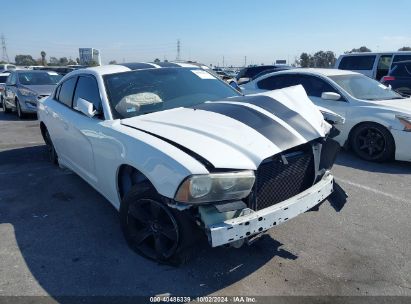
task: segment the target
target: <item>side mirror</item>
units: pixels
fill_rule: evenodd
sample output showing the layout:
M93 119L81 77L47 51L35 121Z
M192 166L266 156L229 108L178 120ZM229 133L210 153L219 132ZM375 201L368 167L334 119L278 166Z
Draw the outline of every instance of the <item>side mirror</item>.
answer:
M331 92L323 92L321 96L322 99L327 100L334 100L336 101L340 99L341 97L341 95L337 93Z
M241 88L237 83L238 82L232 81L228 84L239 92L242 93L242 89Z
M79 98L77 100L77 106L74 108L89 117L91 118L95 116L98 112L98 111L93 110L93 104L85 99Z

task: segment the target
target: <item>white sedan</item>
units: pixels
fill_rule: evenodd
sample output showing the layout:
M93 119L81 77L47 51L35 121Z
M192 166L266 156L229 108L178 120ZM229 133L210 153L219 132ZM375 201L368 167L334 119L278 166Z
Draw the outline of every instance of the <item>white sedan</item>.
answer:
M132 249L148 258L173 263L183 262L199 235L197 231L202 230L213 247L228 244L238 247L254 236L318 206L334 191L334 181L330 171L340 146L330 138L339 131L325 121L319 110L309 100L301 86L252 97L243 96L224 82L198 67L185 64L163 63L159 64L134 63L130 64L104 66L74 71L64 77L51 96L38 102L38 113L41 131L49 150L51 161L74 171L111 202L120 212L120 220L126 240ZM296 113L300 109L305 110L300 114Z
M386 161L392 159L411 161L411 98L405 98L378 82L361 74L353 72L333 69L295 69L265 75L251 82L241 86L243 93L248 94L265 92L269 90L274 90L296 85L302 85L313 103L321 107L326 108L339 114L346 118L345 124L340 128L341 134L335 138L342 146L349 147L360 157L369 161Z

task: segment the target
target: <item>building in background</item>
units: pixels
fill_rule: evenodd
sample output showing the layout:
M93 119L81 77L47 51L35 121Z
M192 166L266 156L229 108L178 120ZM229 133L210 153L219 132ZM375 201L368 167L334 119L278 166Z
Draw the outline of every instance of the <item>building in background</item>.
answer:
M79 53L80 65L88 65L86 66L93 65L101 65L101 60L100 51L96 49L92 48L79 48Z

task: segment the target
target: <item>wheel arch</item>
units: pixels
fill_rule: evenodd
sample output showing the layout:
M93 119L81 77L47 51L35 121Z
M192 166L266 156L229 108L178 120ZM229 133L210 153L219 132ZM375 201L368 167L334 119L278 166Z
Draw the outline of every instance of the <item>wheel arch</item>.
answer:
M346 141L345 146L347 148L351 147L351 142L354 131L359 127L365 124L375 124L380 126L386 129L390 135L393 141L394 145L394 154L396 150L396 144L395 139L392 134L390 130L390 127L385 125L384 123L376 121L366 120L368 121L363 121L359 122L353 126L350 130Z
M116 181L116 185L117 193L120 203L124 197L131 188L132 187L138 184L143 184L148 185L158 193L157 189L147 176L139 170L133 166L128 164L122 164L117 168Z

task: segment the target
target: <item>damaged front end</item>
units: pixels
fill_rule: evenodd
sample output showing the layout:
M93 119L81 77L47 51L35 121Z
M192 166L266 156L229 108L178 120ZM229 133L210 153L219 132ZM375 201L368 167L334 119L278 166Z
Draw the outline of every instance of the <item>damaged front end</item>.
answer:
M238 247L244 243L248 243L261 233L307 211L316 211L327 198L336 211L340 211L346 202L346 195L339 186L335 184L334 179L330 172L341 146L332 137L338 135L338 131L333 125L326 138L321 138L293 148L265 159L259 166L255 172L255 181L252 191L245 199L217 204L199 206L198 210L201 221L207 233L210 244L214 247L226 244Z

